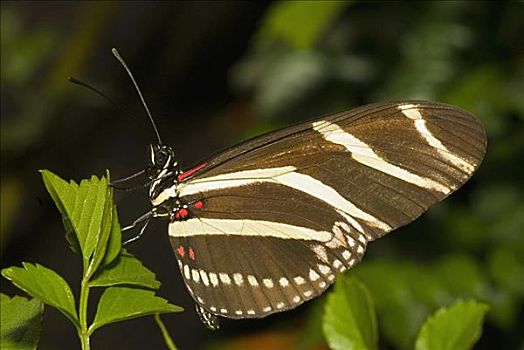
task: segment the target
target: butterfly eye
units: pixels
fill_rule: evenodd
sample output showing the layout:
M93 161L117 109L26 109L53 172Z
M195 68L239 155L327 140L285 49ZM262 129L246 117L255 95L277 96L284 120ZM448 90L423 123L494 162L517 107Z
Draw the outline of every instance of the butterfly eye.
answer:
M163 167L166 163L169 157L166 151L162 150L160 150L155 154L155 158L154 161L155 165Z

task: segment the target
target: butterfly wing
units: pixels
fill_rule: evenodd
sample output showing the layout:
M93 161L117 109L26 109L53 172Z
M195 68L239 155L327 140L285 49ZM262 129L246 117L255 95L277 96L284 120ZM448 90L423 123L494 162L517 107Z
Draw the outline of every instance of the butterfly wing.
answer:
M465 183L482 162L486 146L485 131L473 115L456 107L432 102L408 101L375 104L328 116L260 136L226 150L195 169L184 174L178 188L181 200L189 205L190 215L188 220L170 223L169 233L186 284L196 302L211 313L232 318L260 317L293 308L305 301L322 293L335 278L336 273L349 269L361 259L368 242L412 221L429 208Z

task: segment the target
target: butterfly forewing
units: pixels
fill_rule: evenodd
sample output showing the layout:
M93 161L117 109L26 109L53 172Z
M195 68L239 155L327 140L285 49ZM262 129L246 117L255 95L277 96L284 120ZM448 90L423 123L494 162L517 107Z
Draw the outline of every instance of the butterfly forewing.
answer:
M367 243L413 220L434 204L461 186L478 167L485 153L486 139L484 129L470 113L449 105L417 101L375 104L320 118L258 137L228 149L179 178L178 191L181 201L188 204L188 219L170 223L169 233L186 283L197 304L209 312L231 318L259 317L292 308L321 293L332 283L336 274L350 268L361 259Z

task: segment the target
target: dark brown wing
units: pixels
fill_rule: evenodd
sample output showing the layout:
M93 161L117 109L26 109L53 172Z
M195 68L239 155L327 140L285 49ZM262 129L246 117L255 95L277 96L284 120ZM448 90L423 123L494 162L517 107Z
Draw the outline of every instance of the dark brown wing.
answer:
M186 283L197 303L212 313L234 318L258 317L292 308L306 300L319 294L332 282L334 274L352 267L362 256L367 243L411 221L465 183L481 163L486 149L486 133L474 115L455 107L434 102L407 101L375 104L328 116L260 136L233 147L212 158L193 173L184 178L179 187L181 200L189 205L190 219L170 224L170 237L175 249L186 254L177 254ZM202 206L190 207L200 201Z

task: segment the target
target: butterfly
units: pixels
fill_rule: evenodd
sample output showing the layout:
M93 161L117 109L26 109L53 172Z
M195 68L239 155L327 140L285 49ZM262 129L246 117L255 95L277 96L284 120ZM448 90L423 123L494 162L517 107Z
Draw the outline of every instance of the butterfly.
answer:
M371 104L347 111L329 115L261 135L236 145L185 171L180 169L173 148L162 143L155 126L159 143L150 146L150 163L146 171L150 178L149 193L152 210L134 223L146 221L153 217L161 217L169 222L169 238L187 289L195 301L198 313L205 325L212 329L218 328L218 316L235 319L259 318L294 308L324 292L333 282L338 274L347 271L360 262L369 243L410 222L463 185L479 167L485 154L487 143L485 130L474 115L457 107L441 103L409 100ZM135 84L130 71L121 60Z

